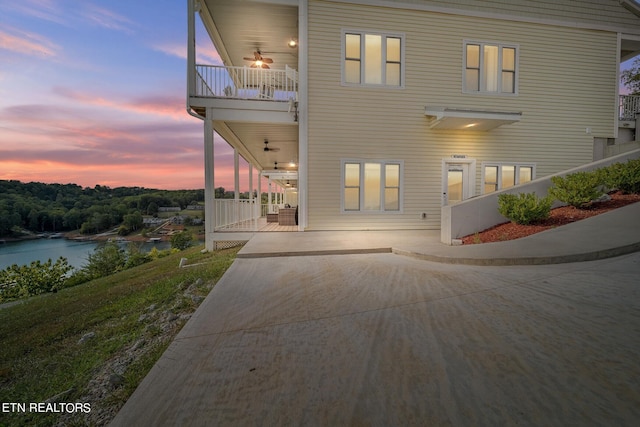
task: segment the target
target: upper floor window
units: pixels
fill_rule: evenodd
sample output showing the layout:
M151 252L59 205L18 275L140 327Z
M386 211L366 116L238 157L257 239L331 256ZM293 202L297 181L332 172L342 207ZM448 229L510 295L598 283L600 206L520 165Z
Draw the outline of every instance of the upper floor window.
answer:
M342 200L342 212L401 212L401 180L403 163L399 161L355 161L342 161L342 183L343 187Z
M535 164L513 164L491 163L483 163L482 167L483 193L488 193L516 185L525 183L535 179Z
M381 33L369 33L353 31L343 31L343 83L355 85L376 85L398 87L402 87L403 65L404 60L403 48L403 36Z
M492 43L464 42L464 61L465 65L464 80L464 92L473 93L512 94L517 93L517 46L511 45Z

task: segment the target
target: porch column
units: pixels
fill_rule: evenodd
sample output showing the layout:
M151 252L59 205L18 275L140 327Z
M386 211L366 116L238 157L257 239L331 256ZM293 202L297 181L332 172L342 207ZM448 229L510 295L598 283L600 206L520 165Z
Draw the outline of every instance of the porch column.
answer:
M257 191L258 207L258 216L260 217L262 216L262 212L261 208L262 200L261 196L262 190L261 184L262 182L262 175L260 172L258 175Z
M249 199L253 199L253 164L249 162Z
M273 213L272 206L272 184L270 176L268 179L268 213Z
M195 60L196 52L195 48L196 44L195 23L195 17L196 9L194 0L188 0L188 34L187 41L188 39L187 48L187 100L190 96L195 95Z
M215 224L214 179L214 137L213 112L213 108L207 108L204 123L204 139L205 197L205 247L207 251L211 251L215 250L214 235Z
M239 153L237 149L238 148L234 148L234 182L235 194L234 198L237 202L239 199L240 186L239 183Z
M253 165L250 161L249 164L249 205L250 219L252 223L252 226L255 230L257 225L254 221L256 219L255 200L253 196Z

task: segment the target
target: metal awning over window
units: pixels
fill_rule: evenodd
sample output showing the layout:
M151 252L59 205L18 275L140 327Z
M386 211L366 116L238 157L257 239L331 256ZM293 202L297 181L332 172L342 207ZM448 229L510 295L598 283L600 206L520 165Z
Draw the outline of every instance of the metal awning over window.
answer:
M464 109L434 106L427 106L425 109L425 115L430 118L430 129L461 130L488 131L503 125L515 123L521 120L522 112L504 112L480 110Z

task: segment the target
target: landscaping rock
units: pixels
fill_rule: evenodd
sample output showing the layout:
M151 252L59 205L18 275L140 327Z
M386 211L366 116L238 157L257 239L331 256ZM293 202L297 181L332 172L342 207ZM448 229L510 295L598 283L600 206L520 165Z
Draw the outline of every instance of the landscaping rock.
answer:
M95 337L95 332L90 332L85 334L84 334L78 342L78 344L82 344Z

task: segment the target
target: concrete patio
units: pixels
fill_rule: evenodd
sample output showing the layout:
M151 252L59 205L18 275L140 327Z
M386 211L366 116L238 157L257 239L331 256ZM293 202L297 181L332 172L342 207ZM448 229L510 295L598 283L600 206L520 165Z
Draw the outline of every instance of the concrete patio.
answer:
M149 425L159 426L324 425L535 426L635 426L640 418L640 286L640 253L580 263L565 263L571 254L605 254L585 246L577 234L571 252L567 244L547 250L564 263L541 266L484 266L437 263L391 253L348 253L344 251L378 250L374 237L368 244L337 245L328 243L333 237L315 245L316 256L286 256L280 251L258 257L260 245L252 240L202 304L113 421L114 426ZM539 259L535 243L519 248L521 258ZM588 226L597 235L598 224L589 223L573 230L579 234ZM319 254L324 250L343 251L342 255ZM625 226L637 229L637 215ZM617 247L629 247L626 237ZM620 221L615 215L607 217L610 222ZM314 233L287 233L295 236Z

